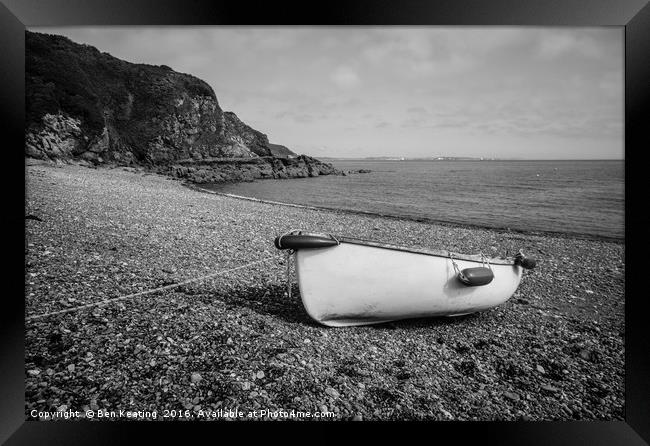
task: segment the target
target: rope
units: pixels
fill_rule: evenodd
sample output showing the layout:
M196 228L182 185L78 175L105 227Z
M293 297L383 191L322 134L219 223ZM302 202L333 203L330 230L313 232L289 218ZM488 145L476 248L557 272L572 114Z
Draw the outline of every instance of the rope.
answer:
M294 250L288 250L287 253L286 264L287 262L287 295L290 300L292 297L292 292L291 271L291 262L293 251Z
M101 305L105 305L116 301L128 299L171 289L194 282L203 280L222 275L258 264L270 261L277 258L279 256L275 256L253 262L233 268L217 272L196 278L190 279L174 284L167 285L162 287L135 293L124 296L112 298L101 301L62 310L41 314L29 316L24 319L28 321L45 318L51 316L72 312Z
M456 273L460 279L461 281L466 282L467 280L465 274L461 271L459 267L455 261L453 255L450 251L448 251L450 260L451 260L453 266Z
M461 274L461 272L457 264L454 259L452 252L448 251L448 254L451 261L454 269L457 274Z

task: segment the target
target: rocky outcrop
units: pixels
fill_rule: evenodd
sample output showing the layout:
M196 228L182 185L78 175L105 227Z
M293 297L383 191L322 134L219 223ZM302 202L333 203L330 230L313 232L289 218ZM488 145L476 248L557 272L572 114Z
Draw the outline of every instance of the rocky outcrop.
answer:
M322 175L340 174L340 172L328 164L322 163L315 159L305 155L301 155L294 158L269 156L246 159L226 159L222 158L210 160L203 160L199 162L192 160L179 162L171 166L170 172L172 176L196 183L209 183L251 181L258 179L271 179L304 178Z
M26 117L25 152L27 157L67 161L81 161L100 165L104 164L144 166L193 181L205 177L234 181L238 178L279 178L340 173L330 165L306 156L299 157L286 147L270 143L267 135L248 126L233 113L222 110L212 89L207 83L190 75L176 72L169 67L129 63L100 52L91 46L77 44L64 37L26 32ZM265 158L251 163L246 161Z
M42 119L42 125L34 129L26 134L25 146L26 154L31 157L43 159L70 158L83 152L88 144L88 138L83 135L80 120L69 117L62 114L45 114Z

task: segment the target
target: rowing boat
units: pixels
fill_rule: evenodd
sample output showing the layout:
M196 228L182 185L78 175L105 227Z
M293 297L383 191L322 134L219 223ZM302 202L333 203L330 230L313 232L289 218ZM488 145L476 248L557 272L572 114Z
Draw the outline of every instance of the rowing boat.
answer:
M487 258L481 254L475 255L458 254L442 250L427 250L365 240L303 231L292 231L275 238L275 248L288 251L293 257L301 299L308 315L323 325L337 327L377 324L396 320L437 316L459 316L492 308L507 301L518 288L524 269L533 269L536 260L524 256L521 251L513 257Z

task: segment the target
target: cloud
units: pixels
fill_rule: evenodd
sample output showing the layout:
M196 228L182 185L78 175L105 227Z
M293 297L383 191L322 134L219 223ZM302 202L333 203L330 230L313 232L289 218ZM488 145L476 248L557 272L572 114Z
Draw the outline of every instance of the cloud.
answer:
M340 87L344 88L348 88L353 87L360 83L360 79L356 71L349 67L345 66L339 66L336 70L331 76L333 82Z
M622 99L624 83L623 78L623 72L622 68L620 71L608 72L603 75L598 83L598 87L606 96L619 99Z
M299 112L294 110L285 110L274 114L274 117L279 120L287 118L299 123L309 123L313 122L316 118L312 114L308 113ZM321 113L321 120L326 115Z
M599 47L590 36L576 33L575 31L565 32L559 31L555 33L545 33L540 35L538 51L541 56L545 58L554 58L566 55L578 55L589 58L597 58L601 55L601 51Z
M429 113L424 107L416 106L414 107L409 107L406 111L408 112L406 113L414 114L425 115Z

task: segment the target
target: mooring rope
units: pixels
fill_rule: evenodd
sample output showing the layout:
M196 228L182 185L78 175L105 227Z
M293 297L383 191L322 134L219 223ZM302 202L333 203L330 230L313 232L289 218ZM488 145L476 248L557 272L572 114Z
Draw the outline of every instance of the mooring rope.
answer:
M203 276L164 286L123 296L111 298L96 302L62 310L40 314L29 316L24 319L28 321L45 318L51 316L72 312L97 306L106 305L120 300L124 300L175 288L184 285L222 275L249 267L258 264L270 261L278 258L279 256L274 256L229 269L220 271Z
M292 297L292 291L291 270L291 261L294 250L290 249L287 252L286 260L287 266L287 277L286 275L287 283L287 295L290 300Z

